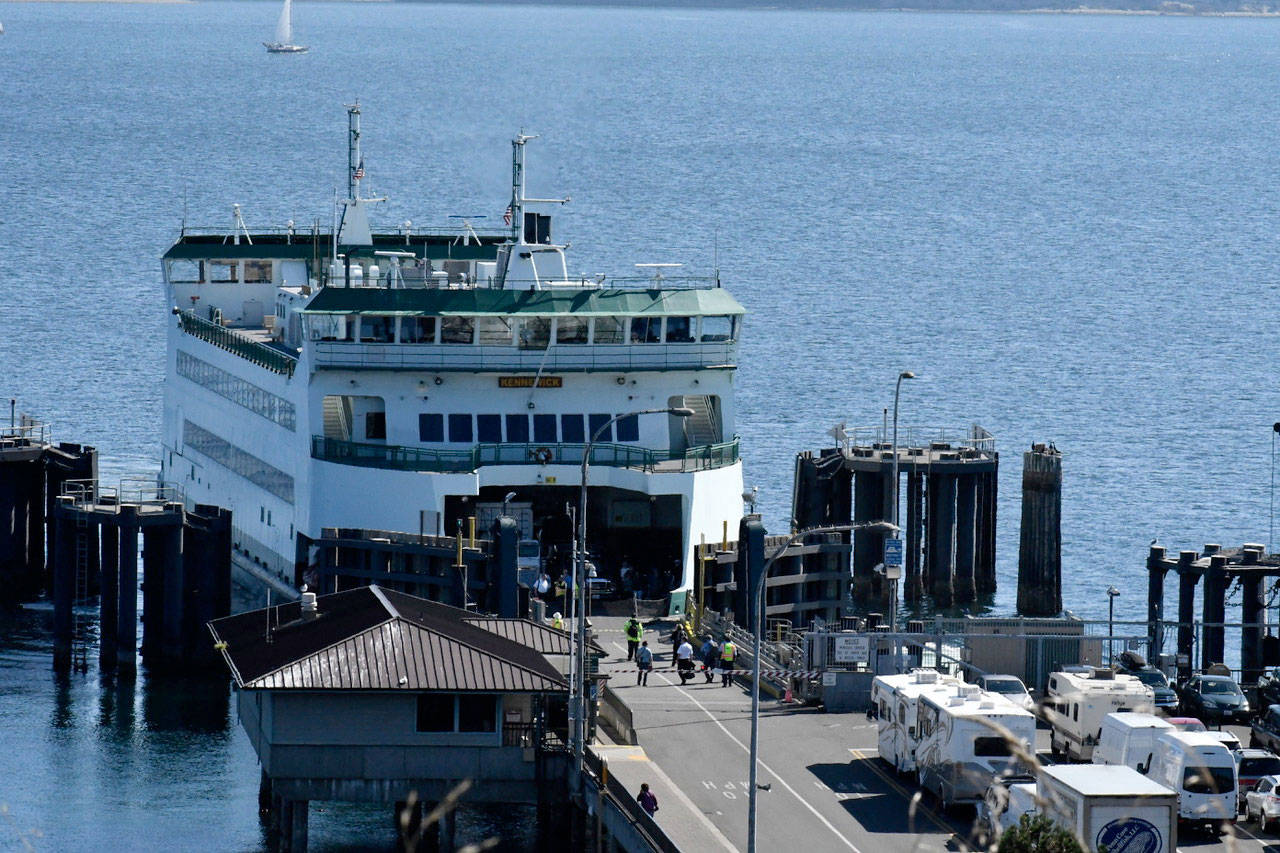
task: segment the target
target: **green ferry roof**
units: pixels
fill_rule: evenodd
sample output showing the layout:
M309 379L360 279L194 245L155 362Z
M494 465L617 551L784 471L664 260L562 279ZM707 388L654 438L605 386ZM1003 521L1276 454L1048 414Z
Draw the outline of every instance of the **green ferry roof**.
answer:
M725 290L720 288L643 290L558 288L545 290L502 290L489 288L455 289L418 288L392 289L326 287L319 291L302 314L390 314L467 316L524 314L529 315L626 316L647 315L654 316L743 315L746 310Z

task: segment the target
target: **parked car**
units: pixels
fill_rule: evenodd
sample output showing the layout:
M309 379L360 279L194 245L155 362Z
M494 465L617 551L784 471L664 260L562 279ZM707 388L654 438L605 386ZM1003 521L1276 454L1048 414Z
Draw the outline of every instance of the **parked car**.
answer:
M1260 831L1266 832L1270 823L1280 815L1280 776L1274 775L1262 777L1246 795L1245 815L1246 821L1257 817Z
M1021 680L1011 675L984 675L979 677L976 683L986 692L997 694L1028 711L1036 712L1036 703Z
M1237 765L1238 787L1238 797L1241 809L1244 809L1246 796L1264 776L1280 775L1280 757L1268 750L1248 748L1233 751Z
M1280 704L1280 667L1273 667L1262 674L1257 680L1258 702L1261 707L1266 707L1273 704Z
M1171 685L1167 676L1160 670L1148 664L1140 654L1132 651L1125 651L1118 656L1117 663L1119 671L1135 676L1144 684L1153 690L1155 707L1159 709L1176 709L1179 702L1177 694Z
M985 832L987 844L998 842L1000 834L1018 823L1023 814L1035 815L1038 809L1036 802L1036 780L1033 775L1014 775L994 781L988 788L981 802L976 805L977 826Z
M1183 714L1196 716L1208 723L1238 722L1247 723L1251 715L1249 703L1240 688L1231 677L1216 675L1195 675L1177 690L1180 702L1180 708Z
M1232 732L1223 728L1222 730L1214 730L1207 732L1221 742L1231 751L1239 750L1243 746L1238 737Z
M1252 722L1249 744L1251 748L1265 749L1280 754L1280 704L1272 704L1266 711Z
M1177 730L1187 732L1202 732L1207 731L1207 727L1200 719L1193 717L1184 717L1179 716L1167 718L1167 722Z

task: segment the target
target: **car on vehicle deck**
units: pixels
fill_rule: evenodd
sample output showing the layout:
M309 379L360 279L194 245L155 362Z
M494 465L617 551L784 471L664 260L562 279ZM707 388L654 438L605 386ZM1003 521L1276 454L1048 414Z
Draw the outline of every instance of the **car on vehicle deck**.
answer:
M1273 704L1252 722L1249 746L1253 748L1264 749L1280 754L1280 704Z
M1136 652L1127 650L1119 655L1117 665L1118 671L1134 676L1153 690L1154 698L1153 703L1157 709L1176 711L1179 701L1177 694L1166 675L1160 670L1148 664L1142 656Z
M976 682L984 691L998 695L1016 705L1034 713L1036 709L1036 703L1021 680L1014 676L993 674L980 676Z
M1246 794L1245 821L1257 818L1260 832L1266 832L1273 821L1280 817L1280 776L1270 775L1262 778Z
M1165 720L1178 731L1191 732L1204 732L1208 730L1206 725L1199 719L1194 717L1172 716Z
M1194 715L1208 723L1238 722L1247 723L1251 715L1250 705L1239 686L1230 676L1212 675L1194 675L1178 689L1181 713L1188 715Z
M1268 750L1249 748L1232 751L1237 764L1238 796L1240 807L1244 810L1246 794L1265 776L1280 775L1280 757Z

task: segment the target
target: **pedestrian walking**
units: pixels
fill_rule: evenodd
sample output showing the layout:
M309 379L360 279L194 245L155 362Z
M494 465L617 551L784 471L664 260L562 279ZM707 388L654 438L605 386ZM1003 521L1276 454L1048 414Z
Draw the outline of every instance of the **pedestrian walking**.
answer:
M714 681L715 670L718 665L720 657L720 648L708 634L700 650L700 658L703 663L703 669L706 683L710 684Z
M694 677L693 648L687 639L682 641L675 653L676 663L679 677L682 685L686 684L688 680Z
M731 640L726 639L721 649L720 660L720 665L722 672L722 687L728 687L732 681L732 675L734 664L734 660L736 653L736 647Z
M650 789L648 783L642 783L640 791L637 797L637 801L648 815L653 818L659 807L656 796Z
M635 655L635 661L637 665L637 686L647 686L647 679L652 668L653 654L649 648L646 640L642 642Z
M681 642L685 639L683 624L677 623L671 634L671 642L673 646L673 650L678 647Z
M633 616L625 623L624 630L627 641L627 661L633 661L635 655L642 637L643 628L637 617Z

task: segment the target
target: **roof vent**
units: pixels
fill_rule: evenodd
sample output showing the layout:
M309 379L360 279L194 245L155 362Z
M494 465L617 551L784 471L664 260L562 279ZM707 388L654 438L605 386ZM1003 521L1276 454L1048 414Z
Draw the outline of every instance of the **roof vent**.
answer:
M915 681L919 684L932 684L937 683L937 677L938 673L935 671L922 670L915 673Z
M302 618L306 620L314 619L318 616L317 596L315 592L303 592L301 599L301 608Z
M993 700L989 698L985 698L980 701L979 706L982 709L995 709L995 704Z
M1092 671L1092 678L1098 680L1115 680L1115 671L1109 668L1094 668Z
M952 706L959 706L964 704L965 700L963 696L956 695L950 698L948 705Z

